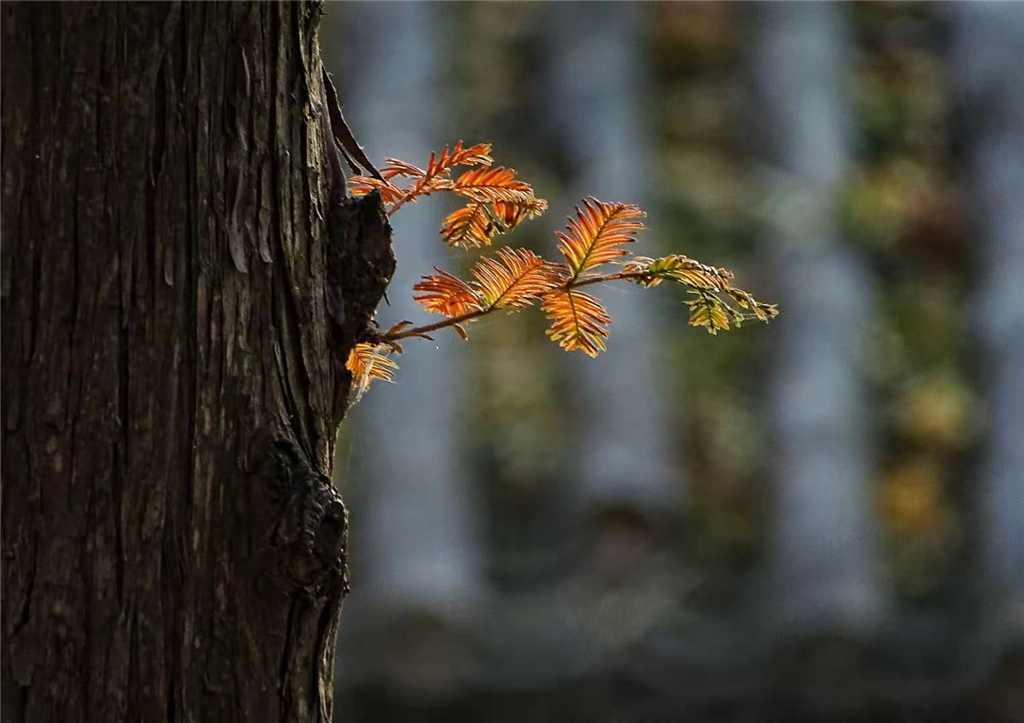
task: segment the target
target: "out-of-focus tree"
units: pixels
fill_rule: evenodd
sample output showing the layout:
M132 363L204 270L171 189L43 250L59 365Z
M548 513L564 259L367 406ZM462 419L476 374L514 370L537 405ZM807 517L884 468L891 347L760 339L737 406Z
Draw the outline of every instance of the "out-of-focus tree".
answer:
M613 319L607 351L594 361L575 355L560 358L561 376L570 382L565 393L570 413L564 415L572 427L565 484L571 485L587 557L567 612L579 629L579 646L590 667L607 664L606 654L618 655L674 610L675 595L661 571L666 524L677 519L684 487L673 457L671 420L667 412L670 373L660 339L664 301L631 287L610 287L598 293ZM645 8L640 4L622 3L574 4L552 4L544 14L544 131L562 173L559 211L568 211L576 200L590 193L604 200L641 204L651 216L655 163L646 116L647 75L643 23ZM640 235L635 253L656 255L657 240L650 230ZM551 222L558 223L563 213L554 213Z
M998 649L1010 643L1024 647L1024 415L1024 268L1024 84L1020 81L1024 60L1024 5L1017 3L958 3L951 14L954 29L953 66L965 143L967 178L971 191L973 225L977 232L977 263L980 276L972 324L979 346L979 358L987 399L988 431L978 483L976 523L985 632L988 642ZM1019 693L1014 698L1024 704Z
M555 150L570 175L562 198L575 199L591 193L603 199L640 204L650 212L654 161L645 116L646 77L643 36L643 6L625 3L587 5L585 13L572 3L551 6L547 26L556 37L546 44L548 119ZM592 512L621 506L657 518L677 510L683 486L672 459L672 436L667 413L665 354L658 354L661 319L657 300L635 288L609 288L602 298L614 321L607 351L594 364L573 356L564 361L571 366L578 427L575 459L582 503ZM649 232L641 235L637 253L648 253L657 242Z
M860 638L871 633L879 622L881 597L875 572L875 536L871 519L870 484L873 464L862 365L873 306L872 281L856 253L838 236L834 199L850 168L854 129L850 123L847 70L849 53L845 8L836 4L759 4L751 10L754 29L750 58L758 99L753 111L770 168L772 234L764 245L786 316L772 342L773 370L770 377L769 410L772 427L771 475L773 485L767 545L770 590L762 605L768 627L780 634L800 637L831 634Z

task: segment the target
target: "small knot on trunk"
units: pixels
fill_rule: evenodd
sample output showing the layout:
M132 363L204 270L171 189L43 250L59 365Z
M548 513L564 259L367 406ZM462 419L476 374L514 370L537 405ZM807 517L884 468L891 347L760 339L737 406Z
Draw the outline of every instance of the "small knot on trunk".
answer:
M279 506L277 523L273 531L273 544L280 552L283 571L292 583L316 597L323 596L340 584L343 593L348 592L347 561L348 514L340 495L327 477L312 468L292 443L275 440L270 449L272 468L268 470L273 497Z

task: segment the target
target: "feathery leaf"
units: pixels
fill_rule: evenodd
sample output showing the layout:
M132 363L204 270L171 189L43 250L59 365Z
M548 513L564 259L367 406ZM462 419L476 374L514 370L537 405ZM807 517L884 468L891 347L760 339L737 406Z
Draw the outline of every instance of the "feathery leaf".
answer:
M351 351L346 363L346 367L353 375L352 388L357 390L357 396L361 396L366 390L374 379L392 382L394 378L394 372L398 370L398 365L386 355L385 349L390 349L390 345L366 343L358 343Z
M490 144L478 144L467 148L463 148L463 144L460 140L450 150L446 145L439 155L432 152L425 171L410 188L406 195L405 200L414 200L417 195L428 195L433 191L451 190L452 182L449 177L452 168L462 165L488 167L494 160L489 156Z
M498 167L469 169L452 182L450 188L445 189L476 202L483 203L502 203L523 207L536 207L539 200L535 197L531 186L527 183L516 179L516 172L512 168Z
M533 198L530 202L523 204L515 204L499 202L486 207L487 212L496 226L499 233L507 233L513 230L523 221L537 217L547 210L548 205L545 199Z
M434 268L439 274L425 276L413 287L415 291L424 292L412 298L426 310L453 318L475 311L479 311L484 307L475 289L465 281L447 272Z
M470 166L489 166L494 162L489 154L491 149L491 144L483 143L467 147L463 147L463 143L460 139L450 150L446 145L442 150L441 154L437 157L433 152L427 169L427 175L438 175L448 171L452 168L459 165Z
M477 291L486 303L486 310L501 308L523 309L554 288L561 281L550 264L530 250L502 248L497 251L497 258L486 257L481 259L472 271Z
M390 179L397 176L422 178L426 175L426 171L409 163L393 158L389 157L385 159L385 164L381 169L381 175L386 179Z
M440 233L444 241L452 246L466 248L477 248L490 244L493 237L499 230L490 218L487 212L487 205L482 203L472 203L449 214L443 221Z
M703 292L695 292L698 297L686 302L690 310L689 324L692 326L703 327L712 335L716 335L719 330L728 330L730 327L727 313L728 307L713 295Z
M714 268L682 255L673 254L660 258L634 257L622 267L625 272L642 274L634 281L645 287L655 287L664 280L672 280L694 289L721 291L729 289L732 276L727 270Z
M490 244L494 236L511 231L523 221L541 214L547 207L546 201L534 198L530 203L514 204L499 202L491 204L474 201L450 214L444 219L440 232L443 240L451 246L466 248L478 248Z
M566 233L555 232L561 242L558 248L567 260L572 279L580 278L588 270L621 257L629 253L620 245L635 242L635 233L645 227L638 220L646 215L637 205L618 203L606 203L590 197L583 200L583 208L576 207L577 219L570 218Z
M777 305L759 302L749 293L743 290L730 287L727 291L728 295L734 299L739 306L750 311L756 319L766 323L779 314Z
M570 289L549 293L543 297L543 308L553 325L545 333L567 351L580 350L592 358L606 349L605 340L609 336L607 327L611 320L601 303L597 298L577 289Z
M393 204L399 200L406 192L402 189L386 180L382 181L378 179L366 176L354 175L349 180L351 196L358 197L364 196L376 189L380 191L383 202L387 205Z
M428 195L435 191L450 190L452 182L449 177L451 169L457 166L489 166L494 160L489 156L491 145L486 143L465 147L461 140L451 148L445 146L440 154L432 153L426 169L422 169L412 164L393 158L387 158L381 173L385 180L374 179L363 176L354 176L349 180L351 193L355 196L361 196L376 188L380 190L385 203L396 208L408 202L415 202L419 196ZM404 177L416 179L408 189L402 189L390 181L397 177Z

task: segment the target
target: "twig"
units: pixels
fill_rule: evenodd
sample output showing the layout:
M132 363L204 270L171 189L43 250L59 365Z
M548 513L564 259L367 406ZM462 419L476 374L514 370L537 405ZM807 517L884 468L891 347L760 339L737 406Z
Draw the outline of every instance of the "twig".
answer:
M460 324L484 316L503 307L492 306L485 309L480 309L424 326L410 328L396 333L380 335L376 340L381 343L385 343L412 337L422 336L428 333ZM651 277L651 273L644 271L622 271L581 279L571 279L560 285L553 287L548 293L558 291L565 291L604 282L619 280L637 280Z

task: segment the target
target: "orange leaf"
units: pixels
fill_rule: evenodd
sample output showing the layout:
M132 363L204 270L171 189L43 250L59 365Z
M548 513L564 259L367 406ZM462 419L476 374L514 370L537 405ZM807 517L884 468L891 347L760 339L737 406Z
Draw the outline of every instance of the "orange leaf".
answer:
M387 180L396 176L415 177L422 177L426 175L425 171L411 164L391 157L385 159L385 165L381 168L381 173Z
M507 232L512 230L525 220L533 218L541 214L547 209L548 205L544 199L534 198L531 202L524 204L496 203L492 205L493 212L503 226L502 232Z
M437 275L424 276L421 281L414 286L415 291L425 292L412 298L426 310L444 315L451 318L482 309L481 301L475 289L464 281L447 272L435 268Z
M426 175L438 175L446 172L455 166L461 165L472 166L490 166L493 160L490 156L491 145L484 143L474 145L467 148L463 146L463 142L459 140L450 150L446 145L439 156L433 153L428 164Z
M605 341L608 337L607 326L611 320L601 303L597 298L576 289L549 293L543 297L543 308L552 322L552 327L545 333L567 351L580 350L589 356L595 357L606 348Z
M350 179L351 191L356 196L364 195L374 188L380 189L385 203L392 205L401 205L410 201L415 202L418 196L427 195L435 191L449 190L451 185L449 175L451 168L461 165L466 166L489 166L493 161L489 155L490 144L477 144L466 148L460 140L452 149L444 147L440 155L432 153L426 169L422 169L414 165L395 158L387 158L381 173L385 180L356 176ZM403 189L391 183L390 178L407 177L417 179L409 188Z
M529 250L504 248L497 250L498 258L482 258L472 270L476 288L487 304L487 309L506 308L521 309L528 306L559 283L560 279L550 264Z
M463 248L478 248L490 244L495 235L511 231L523 221L541 214L547 207L547 203L542 199L535 199L523 204L473 202L449 214L443 221L440 233L444 241L450 245Z
M355 175L349 179L350 189L350 193L354 196L358 197L366 195L375 189L381 192L382 199L385 204L393 204L407 192L388 181L383 181L371 177Z
M374 379L392 382L394 378L394 372L398 370L398 365L381 351L387 346L367 343L358 343L351 351L346 363L346 368L353 374L352 387L357 389L359 396L363 393Z
M503 203L525 207L536 207L539 200L534 196L532 186L522 181L516 180L516 173L512 168L496 167L492 168L477 168L468 170L452 183L450 191L480 203Z
M449 214L442 223L441 234L445 242L453 246L465 248L477 248L490 244L491 240L498 229L488 216L486 204L472 203Z
M645 215L641 208L633 204L606 203L589 196L583 203L583 209L576 207L577 219L570 218L566 233L556 232L560 240L559 249L566 258L574 279L579 278L589 269L608 263L629 253L620 245L635 242L635 232L645 227L636 220Z

